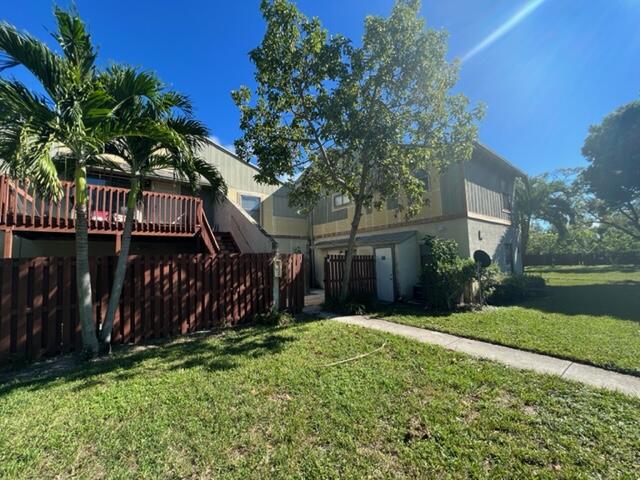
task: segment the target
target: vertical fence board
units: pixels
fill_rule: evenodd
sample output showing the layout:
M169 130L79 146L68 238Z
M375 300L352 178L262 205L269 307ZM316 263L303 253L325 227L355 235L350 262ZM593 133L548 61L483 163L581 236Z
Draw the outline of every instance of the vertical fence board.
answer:
M133 283L134 287L133 296L133 306L134 312L132 316L133 321L134 343L139 343L144 337L144 326L142 320L142 309L144 305L144 292L142 282L142 269L140 257L135 257L134 264L134 279Z
M16 334L16 353L23 355L26 353L27 336L27 321L26 317L28 278L29 264L26 262L20 262L18 268L18 283L24 287L17 290L17 311Z
M179 334L184 334L188 333L189 325L188 323L189 319L189 300L188 296L189 288L187 275L188 273L188 257L183 255L179 255L179 259L180 287L180 293L181 313Z
M8 259L0 261L2 268L2 281L0 305L0 361L4 360L9 356L11 347L11 312L13 287L12 276L13 264L12 260Z
M238 324L272 308L273 260L271 254L224 254L220 255L132 256L128 262L120 305L114 320L112 343L139 343L145 340L183 334L193 331ZM36 357L70 352L81 348L81 335L77 303L75 261L69 258L55 257L40 257L32 259L0 260L0 363L12 356ZM281 308L294 312L301 311L304 300L304 262L302 254L282 255ZM92 257L91 264L94 320L101 323L105 319L111 285L116 264L115 257Z
M40 258L36 258L33 262L33 283L32 306L32 336L31 353L34 358L38 358L41 354L43 337L43 313L42 309L43 305L43 297L44 259Z
M47 319L46 345L45 346L47 355L53 355L58 353L60 336L58 306L58 263L57 258L48 258L47 280L46 285Z
M349 293L355 295L376 296L375 267L375 256L355 255L353 258L351 276L349 284ZM341 286L344 275L346 259L344 255L329 255L325 257L324 270L325 276L324 280L326 298L335 298L339 296Z

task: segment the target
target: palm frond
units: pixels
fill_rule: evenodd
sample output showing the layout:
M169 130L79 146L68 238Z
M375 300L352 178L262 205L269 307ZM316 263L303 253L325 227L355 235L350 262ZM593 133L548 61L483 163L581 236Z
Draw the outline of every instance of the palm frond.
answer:
M126 108L134 109L134 114L137 109L141 108L142 98L147 102L154 102L159 96L163 86L157 76L150 72L142 71L129 66L114 65L100 76L100 81L106 90L112 97L116 105L115 109L121 115L127 113Z
M87 31L86 26L77 13L72 11L68 12L56 6L54 12L57 22L58 31L54 36L62 48L66 60L76 72L78 82L79 81L93 75L95 61L97 54L93 46L90 34Z
M0 153L5 163L6 171L11 177L21 179L28 179L43 196L57 199L62 194L62 190L55 162L52 157L52 152L54 145L54 139L44 131L33 130L29 124L18 124L19 128L12 132L13 140L5 130Z
M161 100L164 108L167 112L171 109L175 109L179 110L185 114L189 116L193 115L193 107L191 101L188 96L182 94L175 91L168 91L162 95Z
M54 112L50 109L45 97L37 95L29 90L20 82L13 80L0 79L0 119L8 116L13 119L27 119L40 125L44 125L53 120L55 116Z
M208 142L209 134L208 128L201 122L192 118L184 116L175 116L167 119L167 126L185 138L186 141L193 150L197 150L203 146Z
M49 49L46 44L26 33L18 32L16 28L5 22L0 22L0 71L20 65L24 66L30 73L36 77L50 96L55 97L56 89L60 81L62 58Z
M193 162L195 171L209 182L215 199L223 198L227 193L227 186L221 174L217 168L200 157L193 158Z

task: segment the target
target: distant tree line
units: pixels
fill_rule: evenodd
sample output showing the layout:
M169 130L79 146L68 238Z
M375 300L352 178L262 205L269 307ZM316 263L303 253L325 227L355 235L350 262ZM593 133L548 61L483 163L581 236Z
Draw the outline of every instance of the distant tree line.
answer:
M601 124L592 126L582 148L582 152L588 163L588 167L562 170L519 180L516 189L514 220L520 231L525 262L582 263L640 263L640 101L635 101L621 107L605 117Z

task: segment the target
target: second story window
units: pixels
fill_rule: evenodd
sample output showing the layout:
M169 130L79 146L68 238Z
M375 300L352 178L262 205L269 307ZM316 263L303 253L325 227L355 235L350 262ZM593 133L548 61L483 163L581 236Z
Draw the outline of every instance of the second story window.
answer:
M507 212L510 212L512 209L512 195L510 191L510 184L504 179L500 179L500 190L502 198L502 209Z
M512 208L512 199L510 194L508 193L502 193L502 197L503 209L504 211L511 212Z
M419 171L421 172L417 172L415 176L419 179L422 180L424 187L425 191L429 191L431 187L430 184L430 178L429 173L424 171Z
M343 194L338 194L333 197L333 207L336 208L340 208L348 206L351 202L350 198L347 195Z
M241 195L241 206L256 222L256 223L260 224L260 220L261 198L257 196L245 195Z

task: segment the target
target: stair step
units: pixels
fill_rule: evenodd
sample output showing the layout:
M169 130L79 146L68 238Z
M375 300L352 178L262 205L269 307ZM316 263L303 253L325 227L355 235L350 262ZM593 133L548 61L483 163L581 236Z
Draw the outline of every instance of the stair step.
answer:
M234 239L232 234L229 232L212 232L220 248L222 253L241 253Z

